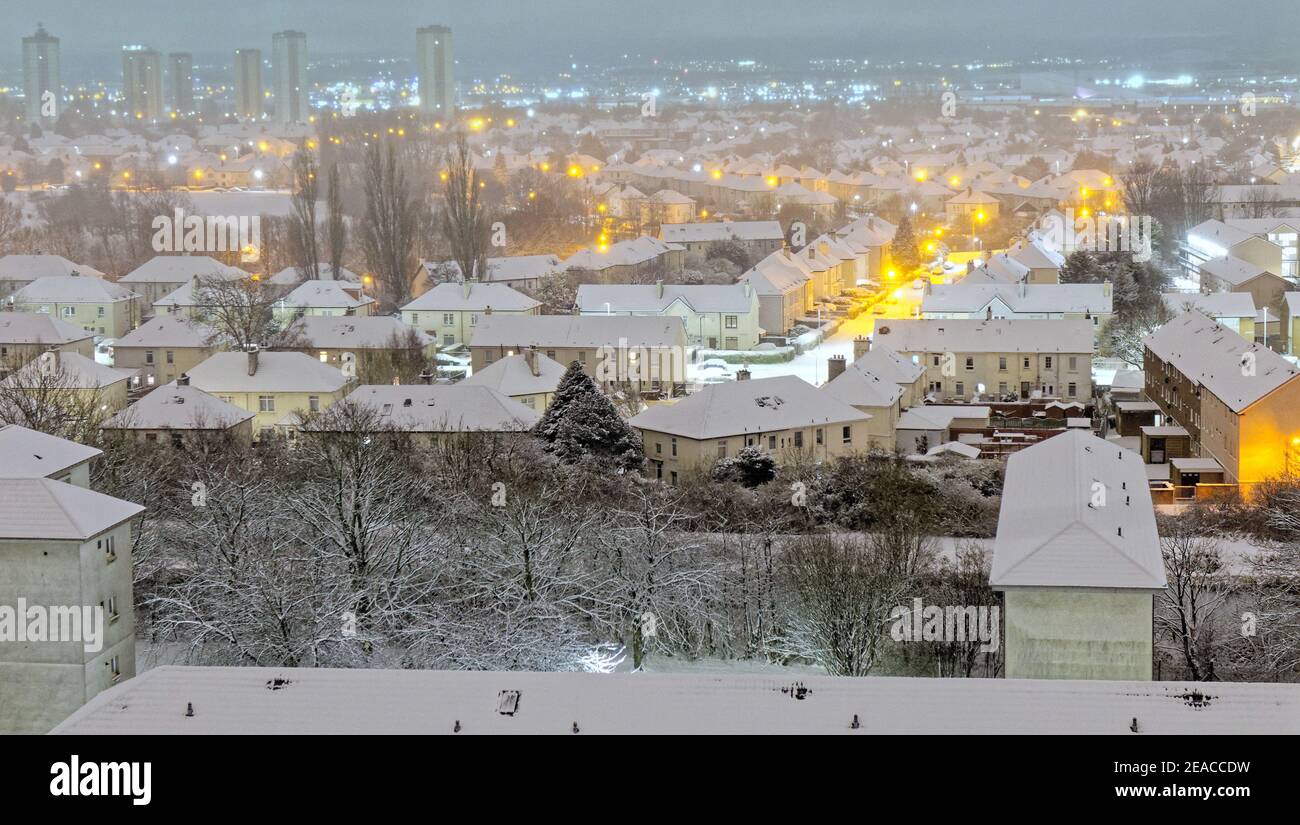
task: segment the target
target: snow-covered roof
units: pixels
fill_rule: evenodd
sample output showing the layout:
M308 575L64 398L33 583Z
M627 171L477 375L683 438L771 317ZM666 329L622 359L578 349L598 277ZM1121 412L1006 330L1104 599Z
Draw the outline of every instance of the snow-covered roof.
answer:
M236 278L247 277L248 273L235 267L227 265L209 256L195 255L157 255L120 279L118 283L179 283L188 280L192 277L207 278Z
M187 430L225 430L254 417L253 413L244 410L192 386L172 382L155 389L102 424L103 429L151 430L164 429Z
M144 511L144 507L77 486L44 478L30 479L0 478L0 539L65 540L84 541L101 534Z
M819 390L799 377L788 375L710 385L674 403L654 406L629 419L629 424L639 429L668 433L698 440L756 433L867 421L871 416Z
M93 338L93 334L81 327L61 320L44 313L35 313L7 311L0 313L0 343L13 345L20 344L35 344L60 345Z
M670 284L583 284L578 287L576 303L582 313L617 312L641 312L662 313L678 300L687 308L698 313L728 313L747 314L754 306L754 292L747 283L721 285L717 284L690 285Z
M216 334L211 327L171 314L159 314L115 341L114 348L147 347L159 347L192 348L209 346Z
M119 369L101 364L76 352L55 352L51 353L54 359L51 363L49 378L45 377L46 363L40 358L34 359L4 379L2 386L18 388L31 388L47 386L57 386L73 389L102 389L132 378L139 370Z
M1092 354L1094 346L1094 324L1086 319L876 319L873 342L880 341L898 352L941 353L1004 353L1008 352Z
M12 254L0 257L0 280L34 280L50 277L71 275L75 272L84 277L105 278L104 273L86 265L76 263L57 255L35 254Z
M922 365L880 343L854 360L849 367L901 385L913 383L924 374L925 369Z
M470 340L470 347L502 346L520 349L531 345L540 349L618 347L622 341L627 346L676 346L684 344L685 326L681 317L633 316L523 315L487 315L480 318Z
M693 242L738 241L739 242L761 240L781 241L784 237L784 233L778 221L722 221L680 224L661 224L660 231L662 239L671 243L683 244Z
M1235 286L1243 284L1267 272L1264 267L1233 257L1225 257L1205 261L1200 266L1200 270L1203 275L1207 273L1225 283Z
M847 369L838 376L821 387L822 392L845 403L855 407L889 407L897 402L904 392L899 384L858 369Z
M347 380L340 370L303 353L262 351L257 354L255 374L249 375L249 352L226 352L216 353L189 371L191 385L215 394L231 392L311 392L333 393L343 387Z
M533 375L533 368L529 366L526 354L521 353L498 360L471 375L459 383L463 386L485 386L511 397L537 394L554 393L566 370L565 366L539 352L534 352L537 375Z
M523 312L541 306L539 302L503 283L465 281L461 282L445 282L437 284L421 295L402 307L402 311L460 311L483 312L489 307L495 311Z
M135 298L136 294L126 288L100 278L75 275L42 277L14 292L10 300L18 304L59 303L109 303Z
M1017 313L1072 313L1111 314L1113 305L1111 290L1108 284L1080 283L1061 284L991 283L964 280L954 284L934 285L921 302L921 313L944 312L974 313L983 311L995 300L999 301L1011 311Z
M389 316L305 316L295 320L287 331L289 337L299 336L309 346L320 349L382 349L390 347L395 341L404 347L411 334L421 347L436 343L434 338L397 318Z
M1071 429L1015 453L1008 458L990 579L993 587L1063 587L1164 589L1166 578L1154 513L1142 456L1079 429Z
M1213 319L1224 317L1233 318L1254 318L1256 313L1253 296L1248 292L1238 292L1194 293L1177 292L1162 294L1164 305L1172 312L1178 315L1193 309Z
M306 280L276 303L290 306L310 308L354 309L367 304L374 303L374 299L367 296L355 297L343 288L340 281L330 280Z
M519 432L530 430L541 419L538 413L500 392L487 386L468 385L462 382L454 385L361 385L349 395L345 401L362 405L377 413L382 424L409 432L464 432L468 431Z
M1239 413L1276 389L1300 376L1300 370L1272 350L1246 339L1198 312L1188 312L1170 321L1143 340L1143 345L1164 362L1171 364L1188 379L1206 388L1233 411ZM1252 370L1243 369L1243 361L1249 352L1252 361Z
M1300 733L1300 685L1278 683L1188 682L917 678L780 675L595 674L575 672L501 672L458 670L217 667L160 666L100 693L54 728L54 733L75 735L208 734L554 734L654 734L809 734L872 735L929 733L988 734L1011 733L1132 735L1129 725L1135 717L1143 734ZM505 691L518 692L517 712L505 714L498 709Z
M0 428L0 478L48 478L103 454L101 450L14 424L8 424Z

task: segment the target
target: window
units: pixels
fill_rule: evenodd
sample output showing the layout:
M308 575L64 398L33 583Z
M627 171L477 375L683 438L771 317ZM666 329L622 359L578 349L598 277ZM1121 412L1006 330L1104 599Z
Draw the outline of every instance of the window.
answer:
M443 339L445 346L450 346L455 344L455 338L454 334L444 334ZM490 356L488 356L488 363L490 363Z
M656 455L662 455L662 442L655 442L655 451Z
M259 406L259 412L275 412L275 400L273 395L260 395L258 400Z
M846 425L842 427L842 442L845 444L850 444L852 439L851 430L851 426Z
M109 677L112 682L117 682L121 677L120 662L118 656L114 656L104 663L109 671Z
M820 446L824 444L824 433L823 429L819 428L815 432L815 441L816 445Z
M104 602L100 602L109 623L118 621L119 615L116 604L116 600L114 596L109 596Z
M727 442L725 440L717 442L717 457L724 460L727 456Z
M677 457L678 453L678 446L676 437L672 437L670 440L670 453L672 457Z
M955 385L955 394L958 396L964 396L964 382L958 381Z
M735 350L739 349L738 342L738 338L734 336L730 336L725 338L724 344L726 349L731 350Z
M166 363L169 365L174 365L175 361L174 356L174 351L168 350L165 355Z
M673 485L677 485L678 481L678 474L675 470L670 473L670 483Z
M324 350L320 350L318 354L319 361L322 363L328 363L329 357L328 351Z
M479 318L479 315L475 313L476 314L471 314L470 319L470 325L475 326Z
M69 306L63 306L60 311L61 316L65 318L74 318L76 314L76 308Z
M419 321L419 317L418 313L410 313L410 323L413 325L418 325Z
M555 359L556 355L556 350L552 349L546 350L546 355L548 358Z
M1053 369L1053 360L1052 356L1045 356L1045 369Z
M1027 370L1030 369L1030 357L1023 357L1023 369Z
M455 324L455 318L454 313L443 313L443 324L449 326Z
M969 356L965 357L965 369L968 371L973 371L975 368L974 358Z
M309 412L320 412L320 400L319 396L313 395L308 398L309 404Z
M97 316L101 318L106 316L105 308L103 306L99 306L97 312Z
M521 399L520 399L523 404L531 409L535 409L535 396L527 396Z
M1075 397L1077 394L1077 387L1076 383L1072 382L1068 384L1068 397Z
M932 366L936 367L940 366L940 355L934 355L932 361Z
M803 448L803 434L800 430L794 433L794 448Z
M154 352L151 350L146 350L145 355L145 362L148 366L154 364Z
M998 367L999 371L1007 371L1007 358L1004 356L999 356L998 363Z
M774 434L768 437L768 449L775 450L777 446L777 438Z
M1007 382L999 382L999 393L1003 395L1007 394L1008 390L1008 386Z
M115 537L110 535L98 540L97 541L97 548L105 554L106 563L111 563L116 560L115 545Z
M581 365L586 366L587 362L587 352L584 350L578 352L578 360Z
M738 329L738 316L734 315L724 316L725 329Z
M1073 372L1077 371L1077 356L1070 356L1068 361L1069 367L1069 371Z

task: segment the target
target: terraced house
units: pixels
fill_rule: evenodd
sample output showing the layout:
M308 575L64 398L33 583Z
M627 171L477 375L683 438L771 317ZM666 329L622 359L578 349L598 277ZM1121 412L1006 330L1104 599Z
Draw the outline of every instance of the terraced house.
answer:
M88 358L93 357L94 345L92 335L80 327L40 313L6 311L0 313L0 375L6 374L21 367L48 350L76 353Z
M509 315L539 315L541 306L539 302L505 284L468 281L439 283L401 308L401 317L405 323L433 337L439 346L468 345L479 320L490 314Z
M262 352L252 349L246 352L225 352L215 354L188 373L191 385L256 416L253 423L255 437L259 439L276 430L296 426L297 414L323 411L346 394L348 381L340 370L300 352Z
M1249 486L1278 475L1300 472L1300 370L1270 349L1250 341L1198 312L1188 312L1174 319L1144 339L1145 394L1167 417L1188 431L1193 456L1212 459L1218 467L1201 464L1178 477L1179 484L1190 487L1221 474L1228 483Z
M1094 349L1094 329L1091 321L1078 319L1046 320L1014 319L971 320L877 319L871 345L882 344L926 367L927 393L937 398L958 400L981 396L1081 400L1092 397L1091 366Z

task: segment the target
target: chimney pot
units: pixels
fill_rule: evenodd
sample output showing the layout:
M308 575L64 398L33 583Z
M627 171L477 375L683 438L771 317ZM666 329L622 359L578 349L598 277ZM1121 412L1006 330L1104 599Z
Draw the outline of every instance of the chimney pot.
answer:
M177 377L176 382L177 386L189 386L190 382L190 379L187 373L183 373Z

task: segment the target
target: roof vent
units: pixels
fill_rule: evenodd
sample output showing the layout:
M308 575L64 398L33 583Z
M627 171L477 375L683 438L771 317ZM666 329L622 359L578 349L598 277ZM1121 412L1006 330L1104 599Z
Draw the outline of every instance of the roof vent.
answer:
M789 686L781 688L782 693L794 699L802 701L811 695L812 691L801 682L796 682Z
M503 690L498 693L497 708L497 713L502 715L513 716L518 710L521 694L518 690Z
M266 685L268 689L275 691L283 689L292 683L289 679L277 676L272 679L267 681Z

